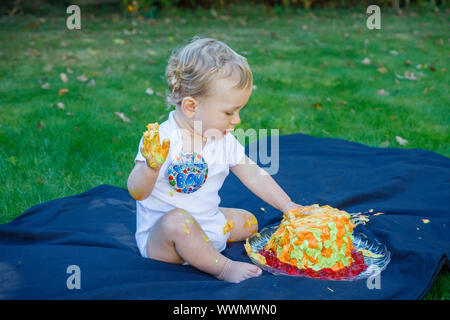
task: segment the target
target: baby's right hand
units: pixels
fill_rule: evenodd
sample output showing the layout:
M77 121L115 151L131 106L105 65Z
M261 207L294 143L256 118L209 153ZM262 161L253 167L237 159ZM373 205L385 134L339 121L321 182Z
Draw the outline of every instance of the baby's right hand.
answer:
M159 123L154 123L152 124L148 124L147 127L148 130L143 133L143 145L140 150L142 154L146 159L149 167L159 170L159 169L166 159L169 151L170 143L170 139L165 139L162 145L160 144L159 127Z

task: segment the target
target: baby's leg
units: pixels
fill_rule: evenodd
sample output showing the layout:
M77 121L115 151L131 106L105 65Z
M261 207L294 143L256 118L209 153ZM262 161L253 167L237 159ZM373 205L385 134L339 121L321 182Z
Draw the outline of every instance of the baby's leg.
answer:
M213 275L221 280L237 283L251 277L259 276L262 272L257 266L250 264L231 260L220 254L209 240L195 219L186 211L182 209L176 209L167 213L157 221L150 231L147 242L147 256L150 258L171 263L181 264L185 261L196 268L202 271Z
M227 227L230 231L230 235L227 242L241 241L245 240L258 231L258 223L256 218L253 214L248 211L243 209L233 208L229 208L219 207L220 211L224 214L227 221Z

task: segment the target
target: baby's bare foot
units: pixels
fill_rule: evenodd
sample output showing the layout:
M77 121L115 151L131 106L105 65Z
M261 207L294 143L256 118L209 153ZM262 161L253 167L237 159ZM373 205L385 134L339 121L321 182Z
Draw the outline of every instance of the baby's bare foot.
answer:
M258 267L254 265L247 263L236 261L228 260L219 276L217 276L218 279L229 282L238 283L249 278L254 277L260 276L262 274L262 270Z

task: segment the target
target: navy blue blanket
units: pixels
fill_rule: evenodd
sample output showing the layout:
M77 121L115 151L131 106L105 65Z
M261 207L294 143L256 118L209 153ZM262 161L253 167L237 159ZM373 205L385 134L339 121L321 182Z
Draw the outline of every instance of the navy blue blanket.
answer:
M369 289L365 280L352 282L319 280L275 275L264 272L262 276L234 284L219 281L209 275L190 267L169 264L141 257L135 243L135 202L124 189L108 185L101 185L83 193L34 206L11 222L0 226L0 299L327 299L420 299L427 293L441 268L446 264L450 249L450 212L449 208L450 190L450 159L432 152L416 149L379 149L337 139L319 138L301 134L280 136L280 169L274 178L295 202L305 205L312 204L329 205L351 212L374 210L386 214L371 217L370 222L358 228L373 235L387 246L391 253L391 262L381 276L381 289ZM250 192L231 172L220 192L222 200L221 206L247 209L257 216L260 228L281 220L281 214ZM242 242L229 244L223 254L232 259L249 262ZM75 274L69 268L72 264L79 267L81 289L68 289L67 279ZM424 217L431 222L423 223Z

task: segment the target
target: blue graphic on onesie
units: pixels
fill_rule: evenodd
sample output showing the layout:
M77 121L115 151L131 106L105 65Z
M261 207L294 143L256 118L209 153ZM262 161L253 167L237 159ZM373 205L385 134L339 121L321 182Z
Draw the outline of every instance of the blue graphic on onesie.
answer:
M175 191L182 193L192 193L200 189L207 179L208 171L208 166L203 157L199 154L195 152L191 153L185 153L181 152L171 163L168 168L168 175L169 183Z

